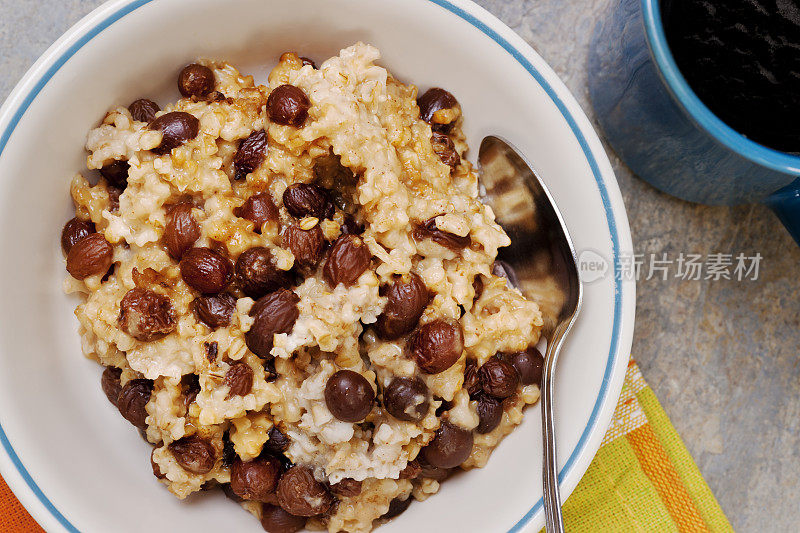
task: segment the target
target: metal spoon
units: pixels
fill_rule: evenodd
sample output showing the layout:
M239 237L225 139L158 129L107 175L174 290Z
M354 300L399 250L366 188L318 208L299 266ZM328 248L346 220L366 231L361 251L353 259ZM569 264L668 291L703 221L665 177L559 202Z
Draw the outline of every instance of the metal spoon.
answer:
M494 136L488 136L481 143L478 159L483 200L493 209L497 221L511 237L511 246L500 249L498 266L511 274L509 278L529 298L539 303L544 319L543 335L547 341L541 387L543 443L544 447L543 490L547 532L564 532L559 489L553 402L555 369L559 353L566 337L577 317L581 306L582 290L574 247L561 215L546 187L524 159L506 142Z

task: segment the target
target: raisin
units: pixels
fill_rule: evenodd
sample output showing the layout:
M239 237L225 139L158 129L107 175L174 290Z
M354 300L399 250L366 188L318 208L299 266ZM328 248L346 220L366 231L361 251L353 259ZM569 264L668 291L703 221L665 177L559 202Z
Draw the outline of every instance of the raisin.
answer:
M254 374L252 369L245 361L240 361L231 364L224 378L224 383L229 387L229 391L226 397L227 400L234 396L244 396L250 393L252 388Z
M210 248L202 247L190 248L183 256L179 265L182 278L188 285L204 294L215 294L223 291L231 282L233 275L233 268L228 258Z
M265 130L258 130L252 132L246 139L241 142L234 158L235 179L238 180L244 179L248 174L253 172L263 161L266 155L267 143L267 136Z
M240 206L233 210L233 214L238 217L247 219L254 223L254 231L260 234L264 224L269 221L277 221L279 217L278 210L273 201L269 192L262 192L251 196Z
M423 372L430 374L440 373L454 365L460 357L463 350L463 336L460 325L454 321L438 319L419 328L409 341L409 348L412 355Z
M73 218L66 223L61 234L61 242L62 250L66 255L76 243L91 234L95 233L95 225L90 221Z
M200 229L198 224L192 214L193 204L186 202L172 206L168 211L166 218L166 225L164 230L163 239L169 254L175 259L180 260L184 253L191 248L200 236Z
M77 279L81 280L93 275L104 274L108 271L111 266L113 258L113 249L111 245L101 233L93 233L81 239L73 244L67 256L66 264L66 268L70 275Z
M433 217L422 223L417 224L413 232L413 237L417 240L429 239L438 244L456 252L469 246L471 242L470 236L459 236L449 232L443 231L438 229L435 221L436 217Z
M121 373L121 369L114 367L106 367L103 372L101 378L101 387L107 398L114 406L117 406L119 397L122 387L120 380Z
M149 123L154 119L157 112L161 110L158 104L148 99L138 99L130 104L128 108L134 120L141 122Z
M281 478L278 484L278 502L283 509L296 516L303 516L307 517L319 515L329 510L333 503L333 498L324 485L317 481L309 468L301 466L292 466Z
M209 68L203 65L197 64L190 64L183 68L178 77L178 85L181 95L185 97L190 97L192 96L201 97L206 95L213 91L215 84L215 79L213 71Z
M278 333L287 333L291 331L299 315L298 304L299 298L292 290L281 289L263 297L256 302L250 312L255 319L250 329L245 335L245 342L249 349L256 355L264 359L272 359L273 357L270 353L273 346L274 335Z
M135 379L127 382L120 392L118 399L117 406L122 416L136 427L143 430L147 428L146 421L147 416L146 406L150 399L153 388L153 381L146 379Z
M128 161L116 160L115 161L103 167L99 170L100 174L113 186L124 190L127 186L127 182L129 167Z
M235 264L235 276L238 285L245 294L253 299L257 299L280 288L290 286L291 280L288 273L277 268L273 263L272 255L269 249L265 247L253 247L242 253L238 258Z
M210 472L213 468L216 462L216 453L212 444L206 440L196 435L184 437L169 444L168 448L180 466L188 472L200 475Z
M236 307L236 298L227 292L215 295L207 295L196 298L194 302L194 311L198 319L212 329L229 326L231 319Z
M164 114L154 119L148 124L148 129L162 132L162 140L158 147L152 150L155 153L161 155L168 153L173 149L194 138L199 134L199 120L189 113L176 111Z
M341 283L347 286L352 286L368 268L372 257L368 247L360 237L348 234L340 236L335 243L323 268L323 275L330 285L334 287Z
M302 218L311 216L321 220L332 216L334 211L334 207L331 201L328 191L316 185L301 183L296 183L291 185L284 191L283 198L283 202L284 206L291 215L297 218Z
M308 98L302 89L292 85L284 84L272 90L267 101L267 107L270 120L278 124L285 125L290 125L296 127L302 127L307 118L309 109L311 104Z
M296 265L306 270L314 269L318 264L322 257L325 247L325 239L321 228L319 224L315 224L312 228L305 230L299 224L294 224L285 230L283 238L284 242L284 246L288 247L294 256Z
M377 321L375 327L380 337L385 340L394 340L410 332L416 327L421 316L428 304L430 297L427 287L421 278L416 273L410 273L406 276L395 279L386 292L388 301Z

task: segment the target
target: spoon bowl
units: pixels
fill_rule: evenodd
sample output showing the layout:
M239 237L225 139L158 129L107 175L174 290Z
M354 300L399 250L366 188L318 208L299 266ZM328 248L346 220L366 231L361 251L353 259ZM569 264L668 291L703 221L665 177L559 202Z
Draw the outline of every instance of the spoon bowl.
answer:
M478 159L480 170L481 194L485 203L492 207L497 221L509 235L512 244L498 253L498 267L504 269L510 281L518 287L525 296L539 303L544 320L543 335L547 340L541 385L544 460L543 480L546 527L547 532L563 532L559 487L553 400L554 396L554 375L559 352L580 311L582 296L582 288L574 246L560 212L543 182L524 159L509 143L495 136L487 136L481 143Z

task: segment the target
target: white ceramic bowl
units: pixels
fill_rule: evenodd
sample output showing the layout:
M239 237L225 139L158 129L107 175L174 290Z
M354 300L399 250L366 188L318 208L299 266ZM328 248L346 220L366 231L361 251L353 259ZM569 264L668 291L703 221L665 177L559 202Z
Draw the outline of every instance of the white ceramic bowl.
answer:
M384 62L399 79L425 87L436 85L450 89L463 106L473 159L482 136L495 133L516 143L544 177L562 211L578 250L592 249L616 265L620 253L632 249L628 225L617 183L597 136L572 96L540 57L513 32L481 8L464 0L227 0L113 0L94 11L58 40L27 73L0 111L0 251L0 473L36 519L49 531L134 532L260 531L259 523L219 494L203 494L181 503L156 482L149 468L149 448L108 403L99 387L100 366L82 357L73 312L76 301L61 294L64 265L59 246L59 231L72 212L67 185L72 174L85 168L84 137L110 107L147 95L163 102L177 98L175 77L180 67L199 56L225 59L262 79L283 51L294 50L321 60L359 39L379 46ZM634 285L608 276L586 286L584 311L567 345L557 377L557 425L564 498L575 488L599 446L615 406L627 364L634 319ZM528 410L525 423L500 445L487 467L447 481L440 493L380 529L385 533L404 531L537 531L542 526L540 413L537 407Z

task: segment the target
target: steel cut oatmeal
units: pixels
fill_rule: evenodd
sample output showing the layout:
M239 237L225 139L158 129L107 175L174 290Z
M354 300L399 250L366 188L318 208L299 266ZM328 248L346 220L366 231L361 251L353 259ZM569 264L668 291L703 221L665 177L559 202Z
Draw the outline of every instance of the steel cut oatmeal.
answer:
M364 532L434 494L453 468L484 467L493 448L522 421L523 407L538 401L542 360L535 348L543 322L538 305L525 299L494 264L498 249L510 243L490 209L479 201L476 173L466 158L460 105L450 92L434 87L418 97L416 87L400 83L379 65L377 49L360 43L319 64L286 52L264 87L224 62L204 61L184 67L177 81L182 98L162 109L147 98L111 110L87 138L87 168L100 171L75 176L70 187L77 215L62 230L67 272L64 290L82 297L76 311L84 354L106 366L101 385L109 400L152 443L151 465L155 476L180 499L202 489L218 487L256 516L269 533L311 529Z

